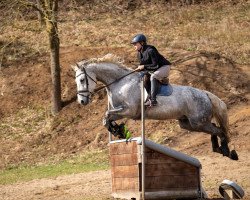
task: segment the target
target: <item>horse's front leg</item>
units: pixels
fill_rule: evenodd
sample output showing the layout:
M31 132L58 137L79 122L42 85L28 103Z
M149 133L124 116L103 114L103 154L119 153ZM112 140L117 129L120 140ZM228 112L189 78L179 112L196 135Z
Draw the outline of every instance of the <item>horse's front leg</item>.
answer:
M120 114L124 112L124 107L120 106L121 107L118 107L114 109L110 109L106 111L105 116L103 120L103 125L108 129L110 128L110 124L113 120L114 121L124 118L124 117Z
M106 115L111 115L109 114L115 113L113 114L119 113L123 111L124 111L124 107L122 106L120 106L113 109L109 109L111 110L106 111Z
M107 110L105 114L105 119L108 120L116 121L116 120L124 118L124 114L126 113L127 108L124 107L126 106L121 106L111 109Z

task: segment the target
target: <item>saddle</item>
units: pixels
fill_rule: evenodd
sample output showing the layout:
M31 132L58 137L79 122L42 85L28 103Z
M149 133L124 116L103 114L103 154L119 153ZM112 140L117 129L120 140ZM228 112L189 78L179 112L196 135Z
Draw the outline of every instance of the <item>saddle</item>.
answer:
M172 86L169 84L169 80L168 78L164 78L166 79L158 80L159 85L158 83L158 90L157 95L160 96L170 96L172 94L173 90Z
M162 80L157 80L157 86L158 84L157 89L158 87L157 91L157 95L160 96L170 96L172 94L173 90L172 86L169 83L169 78L165 77L167 78L160 79ZM145 81L149 81L149 76L148 78L144 75L149 75L148 72L140 72L140 76L143 77L145 76L146 77ZM147 97L146 100L147 102L147 99L150 97ZM146 89L146 84L145 86L145 91Z

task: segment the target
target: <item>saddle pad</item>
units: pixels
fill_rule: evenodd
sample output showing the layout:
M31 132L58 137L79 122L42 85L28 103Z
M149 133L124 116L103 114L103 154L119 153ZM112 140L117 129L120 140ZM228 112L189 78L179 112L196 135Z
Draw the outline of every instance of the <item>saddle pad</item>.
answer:
M170 96L172 94L173 90L172 86L169 84L165 85L167 84L163 84L159 86L158 93L157 95L160 96Z

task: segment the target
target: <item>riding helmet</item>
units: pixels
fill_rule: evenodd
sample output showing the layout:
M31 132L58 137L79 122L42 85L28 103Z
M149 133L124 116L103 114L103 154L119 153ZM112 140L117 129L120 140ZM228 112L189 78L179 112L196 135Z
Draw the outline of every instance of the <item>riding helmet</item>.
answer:
M147 40L145 35L143 34L138 34L132 39L131 44L133 44L139 42L145 42L145 44Z

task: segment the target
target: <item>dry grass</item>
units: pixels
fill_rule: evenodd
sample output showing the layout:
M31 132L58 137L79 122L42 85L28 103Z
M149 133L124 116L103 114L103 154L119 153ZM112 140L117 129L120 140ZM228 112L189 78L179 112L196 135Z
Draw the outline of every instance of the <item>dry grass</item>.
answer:
M152 5L146 9L144 8L131 12L126 13L115 17L111 14L102 14L97 18L86 18L80 14L75 18L82 19L81 21L69 20L68 23L62 24L61 31L62 45L66 46L73 44L84 46L124 46L129 47L129 42L132 36L139 32L145 33L149 38L149 42L163 48L175 48L194 51L205 51L218 53L234 60L240 63L249 63L250 43L248 38L249 36L250 5L247 3L243 4L237 4L237 6L212 4L213 5L195 5L187 7L164 8L160 8L156 5ZM68 19L72 19L73 13L68 13ZM69 32L62 30L71 30L70 35Z
M222 3L214 3L203 5L202 4L196 5L177 7L163 6L152 4L146 7L144 6L135 10L127 10L123 12L117 8L115 12L103 12L104 5L95 5L92 10L85 7L78 8L78 10L62 11L59 17L59 27L61 42L61 46L72 46L74 45L87 47L90 46L118 46L129 47L129 41L134 34L142 32L148 36L150 43L162 48L175 48L193 51L205 51L218 53L231 59L239 63L250 63L249 57L250 51L249 29L250 23L250 5L249 1L243 1L235 5L222 1ZM31 55L35 53L42 53L47 51L47 37L45 32L40 32L40 28L38 22L34 20L27 21L19 20L10 25L1 28L0 43L7 44L13 41L9 47L11 51L4 51L7 60L14 60L26 55Z
M7 140L20 139L31 136L31 135L34 136L34 134L38 134L42 132L47 132L51 129L52 118L49 113L51 112L45 110L41 108L32 108L28 107L26 108L20 109L16 114L2 119L0 121L0 129L1 137L2 137Z

